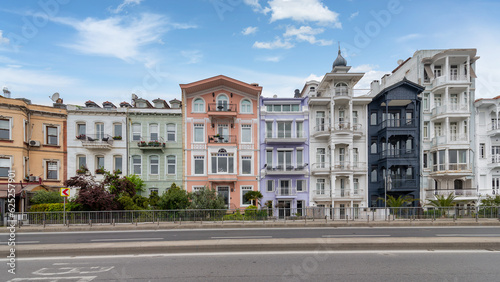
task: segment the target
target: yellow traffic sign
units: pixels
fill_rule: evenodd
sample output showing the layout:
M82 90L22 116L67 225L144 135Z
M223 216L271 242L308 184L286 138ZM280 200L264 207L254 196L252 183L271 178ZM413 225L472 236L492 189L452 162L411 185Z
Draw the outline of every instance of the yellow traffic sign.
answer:
M60 195L63 197L69 197L70 195L70 188L60 188Z

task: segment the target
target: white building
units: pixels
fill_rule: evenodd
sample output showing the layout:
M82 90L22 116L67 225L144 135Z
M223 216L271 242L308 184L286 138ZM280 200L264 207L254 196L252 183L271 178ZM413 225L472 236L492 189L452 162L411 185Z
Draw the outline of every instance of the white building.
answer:
M480 99L475 102L476 116L476 146L475 150L476 154L476 160L475 173L477 181L479 194L478 197L483 198L487 196L495 196L500 195L500 96L490 99Z
M382 77L381 85L382 89L405 78L425 87L422 99L422 109L421 123L422 133L420 150L422 163L421 184L421 200L434 199L434 195L442 195L446 196L452 193L460 200L460 205L470 205L476 202L478 197L476 183L474 177L474 163L475 133L474 112L475 82L475 61L480 58L476 56L476 49L449 49L445 50L424 50L416 51L413 56L404 61L399 61L399 66L389 75Z
M311 165L310 192L311 206L324 207L333 207L338 209L335 213L335 218L345 218L345 216L356 217L360 207L367 207L367 136L367 106L372 99L368 96L355 96L354 87L365 73L349 73L350 67L339 52L338 56L333 65L333 70L325 75L321 82L310 81L305 84L301 94L308 97L310 127L310 161ZM353 210L355 214L347 214Z
M73 177L78 174L91 174L96 176L96 180L103 180L102 169L112 172L115 171L120 171L122 175L127 175L127 155L126 126L127 108L118 108L110 102L104 102L102 107L91 101L86 101L85 107L70 105L67 106L68 113L67 128L68 173L67 178Z

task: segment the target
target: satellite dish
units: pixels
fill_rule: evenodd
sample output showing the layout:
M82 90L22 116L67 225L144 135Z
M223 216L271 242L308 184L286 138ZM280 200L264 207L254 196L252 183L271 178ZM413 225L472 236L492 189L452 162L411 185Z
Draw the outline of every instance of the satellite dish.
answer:
M404 62L401 58L400 60L397 61L397 64L400 65Z
M55 93L50 97L53 102L56 102L59 98L59 93L55 92L57 93Z
M132 99L134 100L138 98L139 97L135 94L132 94Z

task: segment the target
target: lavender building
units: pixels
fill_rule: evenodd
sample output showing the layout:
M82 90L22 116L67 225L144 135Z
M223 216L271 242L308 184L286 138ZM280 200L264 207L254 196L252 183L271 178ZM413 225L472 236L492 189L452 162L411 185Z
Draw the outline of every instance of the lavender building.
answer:
M301 216L305 214L304 208L309 204L309 140L308 136L309 128L307 97L300 97L300 92L296 89L294 98L260 98L260 168L261 172L260 187L263 198L261 202L273 207L274 215L280 218L294 216Z

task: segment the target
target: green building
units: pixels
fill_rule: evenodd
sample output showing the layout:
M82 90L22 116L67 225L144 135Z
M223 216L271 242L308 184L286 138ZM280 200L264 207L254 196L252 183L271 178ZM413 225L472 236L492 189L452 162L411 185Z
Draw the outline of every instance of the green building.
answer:
M146 185L146 191L141 193L144 196L149 196L152 192L157 191L160 196L165 191L174 183L180 187L182 183L183 173L182 117L181 110L181 102L175 99L170 101L170 105L164 100L159 98L152 101L152 103L145 99L139 98L134 95L132 101L132 105L125 102L120 105L123 107L128 107L128 116L127 125L129 134L128 143L128 153L129 163L128 174L135 174L141 177L144 181Z

